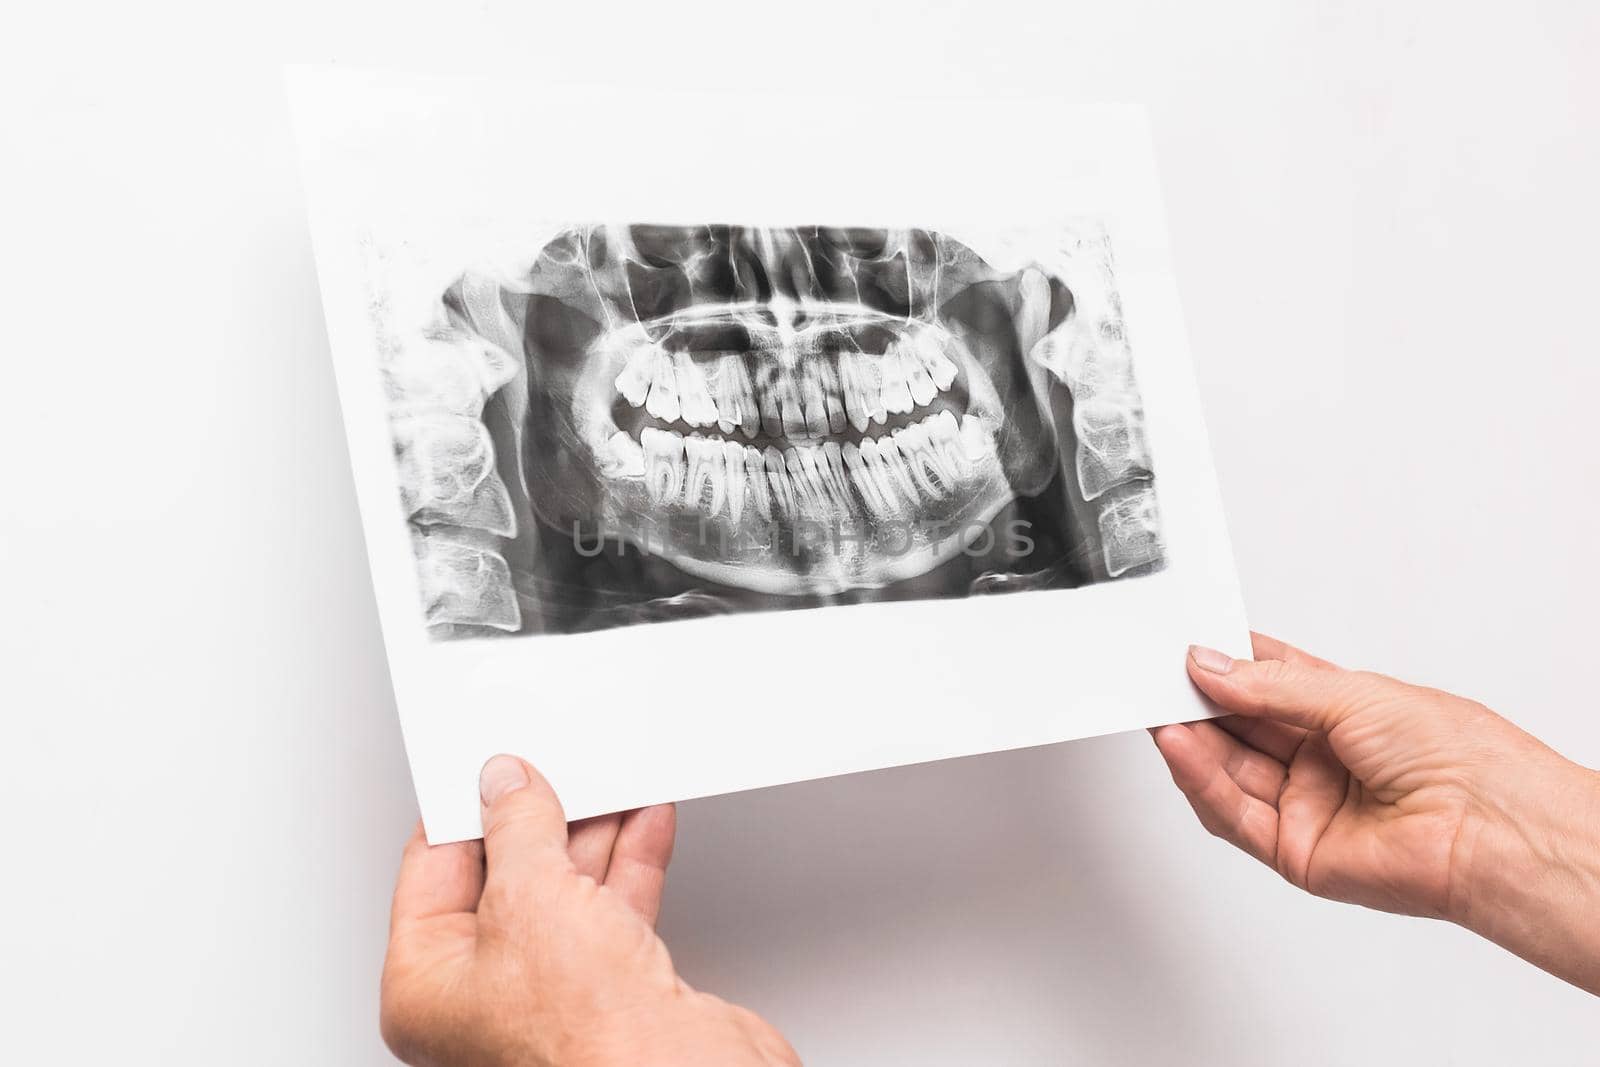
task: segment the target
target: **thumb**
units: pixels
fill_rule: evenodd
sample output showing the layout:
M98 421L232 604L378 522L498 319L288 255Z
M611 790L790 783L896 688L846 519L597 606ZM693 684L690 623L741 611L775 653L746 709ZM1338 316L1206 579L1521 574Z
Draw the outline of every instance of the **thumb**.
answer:
M561 803L545 778L526 761L507 755L496 755L485 763L479 775L486 870L485 887L509 888L515 884L525 885L569 868L567 826Z
M1274 659L1236 660L1212 649L1191 645L1187 666L1189 675L1202 692L1227 711L1249 717L1275 719L1307 730L1328 732L1362 708L1382 700L1388 687L1402 684L1367 672L1354 672L1312 662Z

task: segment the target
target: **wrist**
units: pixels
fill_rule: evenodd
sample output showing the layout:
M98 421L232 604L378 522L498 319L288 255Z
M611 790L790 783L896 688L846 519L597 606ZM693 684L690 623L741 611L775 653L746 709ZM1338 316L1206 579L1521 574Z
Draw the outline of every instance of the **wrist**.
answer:
M1542 968L1591 991L1600 994L1600 929L1593 920L1600 911L1600 775L1548 751L1547 758L1521 763L1496 786L1487 790L1466 817L1451 860L1459 876L1459 888L1452 892L1451 920L1502 946Z

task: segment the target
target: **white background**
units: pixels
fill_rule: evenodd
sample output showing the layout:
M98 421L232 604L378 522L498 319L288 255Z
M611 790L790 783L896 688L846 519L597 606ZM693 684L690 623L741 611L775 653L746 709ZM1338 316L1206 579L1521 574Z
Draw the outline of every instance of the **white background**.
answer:
M1145 101L1153 118L1180 284L1248 606L1254 623L1329 655L1484 698L1579 760L1600 765L1592 674L1600 531L1595 433L1600 161L1600 13L1589 3L899 4L716 5L301 4L32 5L10 19L4 45L0 291L3 295L0 738L0 996L5 1060L28 1063L385 1064L373 1019L389 882L414 810L386 676L332 382L278 66L292 60L461 70L495 68L697 86L856 84L862 95L915 80L958 95L1052 91ZM1301 897L1197 828L1143 734L687 803L662 928L686 977L768 1015L814 1064L1575 1064L1590 1059L1599 1004L1456 930ZM816 129L774 117L796 165L819 166Z

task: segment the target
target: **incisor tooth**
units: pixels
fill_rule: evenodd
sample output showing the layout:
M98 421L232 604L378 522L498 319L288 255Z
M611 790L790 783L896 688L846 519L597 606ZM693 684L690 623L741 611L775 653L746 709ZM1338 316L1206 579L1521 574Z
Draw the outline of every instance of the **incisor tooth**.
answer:
M628 402L631 406L638 407L645 403L652 382L655 352L647 347L638 347L627 358L624 366L615 381L616 389Z
M728 441L721 445L725 470L727 498L730 520L737 525L741 519L746 492L747 475L745 465L745 447L734 442Z
M744 446L743 467L746 473L747 487L750 501L763 521L770 521L772 516L770 490L765 471L762 453L754 447ZM733 469L730 461L730 474Z
M859 433L864 433L870 423L871 405L868 401L868 394L861 379L859 366L860 358L852 353L840 353L839 363L840 381L845 409L850 423Z
M795 499L783 456L774 446L767 446L762 454L768 485L773 497L775 509L782 518L793 518L795 514Z
M828 428L835 434L841 433L846 425L846 415L842 401L840 381L833 362L827 355L819 358L817 368L823 394Z
M784 453L784 457L797 504L803 513L814 513L824 505L827 499L814 460L810 456L811 449L807 448L803 453L798 447L790 447Z
M775 385L769 383L761 393L759 400L759 415L760 427L768 436L776 438L782 435L783 427Z
M798 386L791 375L785 373L780 376L778 387L778 400L783 435L790 438L799 438L805 436L805 418L801 403Z
M808 368L802 386L802 396L806 428L813 437L824 437L828 432L828 419L822 384L814 368Z

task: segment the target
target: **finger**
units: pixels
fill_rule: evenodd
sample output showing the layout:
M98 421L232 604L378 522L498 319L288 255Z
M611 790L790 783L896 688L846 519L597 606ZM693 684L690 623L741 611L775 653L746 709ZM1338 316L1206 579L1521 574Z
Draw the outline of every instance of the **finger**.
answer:
M1399 686L1397 682L1361 672L1327 669L1281 660L1235 660L1214 650L1193 646L1187 662L1189 676L1202 691L1225 710L1250 717L1267 717L1309 730L1329 731L1358 709L1378 697L1385 686Z
M475 910L483 885L483 851L480 843L475 841L429 846L419 821L403 853L391 910L391 930L405 924L445 914L470 912Z
M1268 804L1245 793L1226 773L1220 764L1187 724L1160 727L1153 732L1156 743L1168 766L1174 781L1189 802L1205 829L1266 864L1275 866L1276 850L1277 814Z
M568 838L566 822L560 802L547 781L527 762L512 756L498 755L486 762L479 776L486 865L485 888L506 890L531 887L559 872L570 872L573 863L567 853Z
M1280 872L1295 885L1305 887L1309 885L1311 856L1333 819L1345 802L1351 787L1350 774L1334 755L1325 735L1313 735L1308 738L1303 755L1297 760L1280 799L1279 810L1284 830L1278 865Z
M1245 744L1270 756L1284 765L1288 764L1309 733L1303 729L1269 719L1255 719L1230 715L1209 720Z
M673 851L676 825L675 805L658 805L629 812L624 815L611 856L604 884L619 895L652 926L659 912L666 871Z
M588 876L598 882L603 882L622 820L620 812L575 822L568 827L568 853L578 873Z
M1245 744L1210 721L1199 721L1189 725L1195 736L1222 766L1224 771L1247 795L1275 806L1287 777L1287 769L1284 764L1268 755Z
M1251 634L1253 653L1255 660L1274 659L1314 667L1329 669L1339 669L1336 664L1311 654L1278 639L1252 630Z

